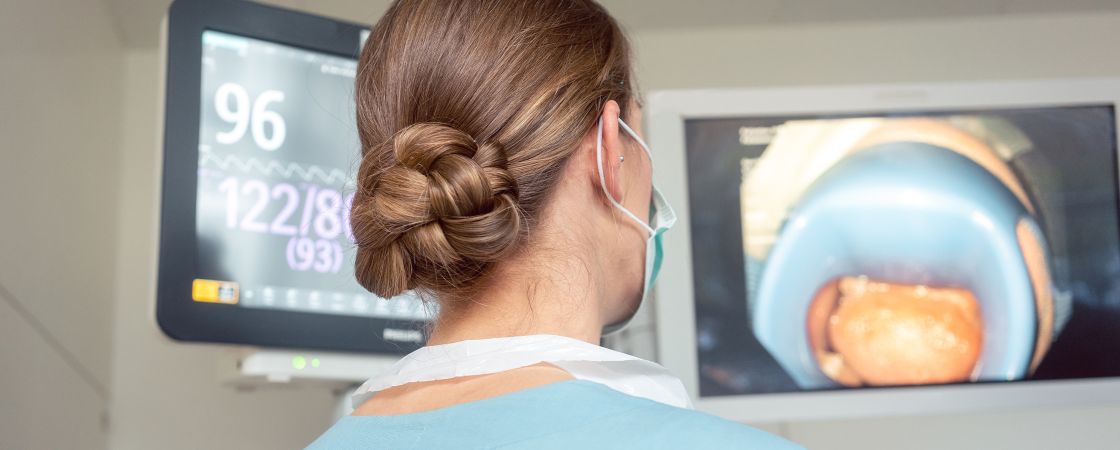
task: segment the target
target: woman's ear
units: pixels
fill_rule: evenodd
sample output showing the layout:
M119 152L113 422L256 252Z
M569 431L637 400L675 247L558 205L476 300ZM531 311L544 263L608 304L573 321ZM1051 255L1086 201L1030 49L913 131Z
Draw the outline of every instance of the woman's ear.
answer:
M596 126L592 128L590 156L593 158L591 166L592 170L591 176L593 184L598 192L602 192L602 186L605 186L610 196L617 201L621 201L622 185L620 166L624 150L620 134L619 121L620 108L617 102L609 99L605 104ZM601 153L596 151L596 147L600 128L602 134Z

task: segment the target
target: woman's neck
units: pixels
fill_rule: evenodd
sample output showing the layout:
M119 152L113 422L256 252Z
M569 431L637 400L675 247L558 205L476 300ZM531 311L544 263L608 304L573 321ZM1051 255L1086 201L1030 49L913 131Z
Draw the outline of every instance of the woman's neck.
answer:
M617 294L620 285L604 275L618 270L619 262L610 252L611 246L601 244L621 239L618 224L612 216L600 215L585 216L569 213L584 209L597 199L595 191L576 177L569 177L557 189L575 192L563 195L556 194L550 205L542 214L539 223L550 225L537 227L527 248L501 263L481 282L479 291L470 297L442 304L439 318L428 342L432 345L476 339L541 334L565 336L599 345L604 321L611 314L609 297Z
M582 263L563 264L554 260L544 264L534 264L528 261L504 265L508 267L531 268L527 270L508 269L495 273L487 287L474 296L441 306L440 316L428 341L429 346L467 340L526 335L545 334L564 336L598 344L601 338L600 299L602 295L590 270Z

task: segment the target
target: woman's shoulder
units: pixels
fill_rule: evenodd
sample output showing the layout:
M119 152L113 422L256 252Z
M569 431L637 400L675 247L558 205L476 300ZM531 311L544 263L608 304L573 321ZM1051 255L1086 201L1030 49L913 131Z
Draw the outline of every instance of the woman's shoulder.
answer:
M605 418L598 426L627 432L629 442L619 442L630 446L622 448L679 448L702 449L713 448L726 449L795 450L801 447L771 433L695 410L684 409L631 396L619 392L611 391L605 395L618 397L618 400L634 405L625 413Z
M696 449L713 448L725 449L736 448L767 450L797 450L801 447L783 438L762 430L697 411L687 410L665 406L664 409L672 409L662 413L663 420L651 421L649 433L644 439L652 446L646 448L692 448ZM655 423L661 427L654 428Z
M594 382L574 380L545 385L479 401L465 403L427 412L390 416L346 417L308 447L316 449L382 448L405 449L467 449L484 448L549 450L554 449L716 449L796 450L801 447L763 431L696 411L679 408L623 393Z

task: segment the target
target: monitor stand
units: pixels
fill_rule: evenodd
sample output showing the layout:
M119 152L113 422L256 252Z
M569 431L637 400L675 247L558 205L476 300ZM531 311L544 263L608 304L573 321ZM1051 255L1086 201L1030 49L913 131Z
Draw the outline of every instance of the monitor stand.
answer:
M234 352L230 352L222 362L223 381L235 386L248 388L276 383L327 385L346 387L363 382L374 375L383 371L398 360L399 356L322 352L324 351L245 348L241 348Z

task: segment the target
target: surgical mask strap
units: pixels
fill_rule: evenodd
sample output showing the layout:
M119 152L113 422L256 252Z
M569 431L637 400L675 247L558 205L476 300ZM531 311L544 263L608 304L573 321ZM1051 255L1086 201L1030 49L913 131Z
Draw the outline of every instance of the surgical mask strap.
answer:
M601 116L598 122L598 128L596 141L597 161L601 189L611 203L638 224L652 236L657 232L653 228L627 209L611 195L607 187L605 177L605 170L603 160L603 122ZM619 118L619 125L638 142L648 155L652 170L652 154L648 147L634 131Z

